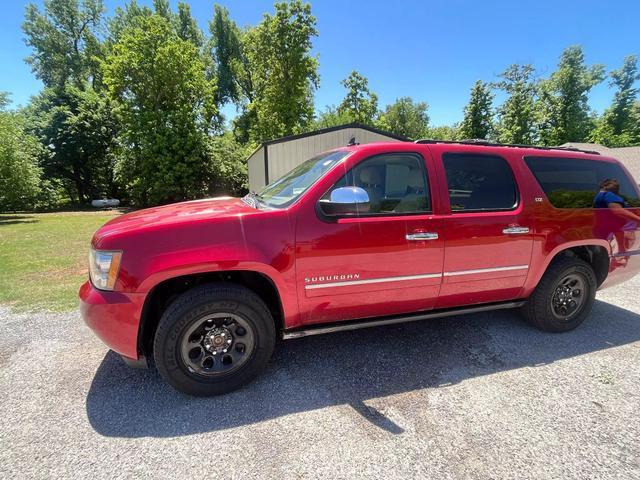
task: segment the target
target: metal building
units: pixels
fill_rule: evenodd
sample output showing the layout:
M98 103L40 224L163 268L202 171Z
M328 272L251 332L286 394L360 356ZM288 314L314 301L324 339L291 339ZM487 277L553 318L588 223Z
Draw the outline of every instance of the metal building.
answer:
M280 138L261 144L248 158L248 171L249 187L251 191L258 191L267 184L285 174L304 161L322 152L347 145L353 137L357 143L363 144L376 142L399 141L406 141L410 139L358 123L347 124Z

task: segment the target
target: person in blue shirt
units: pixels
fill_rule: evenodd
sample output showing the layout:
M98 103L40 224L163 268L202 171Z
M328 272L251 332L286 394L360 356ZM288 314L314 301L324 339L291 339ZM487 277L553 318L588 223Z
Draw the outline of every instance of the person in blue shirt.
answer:
M624 198L619 195L619 182L614 179L606 179L600 183L599 190L594 199L594 208L618 208L622 207L624 208L628 206L625 201Z
M617 245L617 253L623 253L627 251L630 245L635 244L640 216L627 209L629 206L623 197L619 193L620 186L618 181L614 179L606 179L599 184L599 191L594 198L593 205L595 209L607 209L607 212L602 211L600 215L596 214L596 225L593 232L600 238L605 238L611 241L615 238ZM623 257L618 259L619 263L625 265L628 261L628 257Z
M596 195L593 202L595 208L605 208L612 209L615 215L622 219L633 222L640 222L640 216L627 209L629 206L619 192L620 186L618 181L614 179L606 179L600 183L600 190ZM637 224L630 229L632 230L636 230Z

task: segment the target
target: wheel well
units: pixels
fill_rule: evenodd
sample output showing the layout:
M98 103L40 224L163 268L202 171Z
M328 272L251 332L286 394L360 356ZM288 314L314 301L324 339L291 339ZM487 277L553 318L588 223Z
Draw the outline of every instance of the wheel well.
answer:
M243 286L251 290L263 300L269 309L274 319L277 330L282 330L284 325L284 318L280 296L273 282L265 275L252 271L225 271L190 275L173 278L160 283L151 290L146 299L143 307L138 335L138 351L149 359L152 353L153 340L158 323L164 311L179 295L196 286L214 282L225 282Z
M565 257L580 258L591 265L596 275L597 283L598 287L602 284L608 275L609 267L609 255L604 247L595 245L588 245L586 246L578 246L569 248L558 253L554 258Z

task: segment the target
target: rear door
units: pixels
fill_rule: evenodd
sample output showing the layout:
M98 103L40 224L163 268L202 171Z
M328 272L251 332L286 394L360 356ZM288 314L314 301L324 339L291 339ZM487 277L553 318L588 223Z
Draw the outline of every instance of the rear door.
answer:
M361 160L354 159L347 171L327 185L328 190L313 198L298 216L296 231L296 265L299 303L302 323L332 322L352 319L428 310L434 306L440 289L443 257L442 219L433 214L431 193L434 180L427 174L424 157L417 152L400 152L371 155ZM319 210L319 200L330 197L331 190L346 186L356 186L364 189L370 197L370 210L357 216L326 218Z
M449 150L444 146L436 146L436 163L446 187L449 213L445 218L443 227L445 244L443 279L440 295L436 307L440 308L517 299L528 275L533 242L533 219L525 206L529 201L523 193L518 173L521 166L516 157L510 158L501 150L491 154L475 146L466 151L459 147Z

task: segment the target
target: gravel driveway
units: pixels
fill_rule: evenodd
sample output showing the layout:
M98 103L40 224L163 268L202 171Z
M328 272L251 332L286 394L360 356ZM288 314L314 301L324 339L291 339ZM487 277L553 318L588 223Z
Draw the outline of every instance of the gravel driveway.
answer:
M592 316L579 330L566 334L546 334L528 327L514 312L504 311L300 339L281 343L266 373L245 389L222 397L203 399L188 398L165 386L154 371L129 370L92 335L76 314L13 314L0 309L0 478L50 477L101 478L339 478L371 476L377 478L640 478L640 277L617 288L600 293Z

